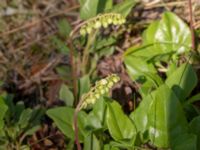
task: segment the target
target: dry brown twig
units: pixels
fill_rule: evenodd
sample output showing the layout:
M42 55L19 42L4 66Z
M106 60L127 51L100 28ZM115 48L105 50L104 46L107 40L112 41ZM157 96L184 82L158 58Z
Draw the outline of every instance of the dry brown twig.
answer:
M80 7L81 6L77 5L76 6L69 8L68 9L64 11L60 11L56 13L51 15L39 20L37 20L33 22L31 22L17 28L15 28L11 30L5 32L0 35L0 37L7 36L7 35L15 33L25 29L28 28L35 26L35 25L47 20L51 19L52 18L63 14L71 11L76 9Z
M37 73L35 74L25 81L26 82L19 86L19 89L24 89L29 87L33 84L36 83L40 83L41 79L41 78L44 74L48 72L48 70L49 70L55 66L60 63L62 57L60 56L58 57L57 57L49 62L46 66Z

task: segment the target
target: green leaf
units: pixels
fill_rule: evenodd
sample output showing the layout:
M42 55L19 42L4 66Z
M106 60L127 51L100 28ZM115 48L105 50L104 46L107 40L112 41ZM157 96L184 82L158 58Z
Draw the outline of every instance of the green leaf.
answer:
M3 127L4 125L4 119L3 121L6 111L8 110L8 106L4 103L4 99L0 96L0 131Z
M162 17L161 21L157 21L151 24L147 30L145 31L144 38L144 45L149 44L156 44L152 47L151 48L152 50L150 51L154 51L155 50L157 52L164 53L172 51L176 51L178 53L182 53L186 51L189 51L191 46L191 33L189 28L179 17L174 14L170 12L165 12L162 16Z
M73 94L69 89L67 85L63 84L62 85L59 92L59 99L63 100L65 102L66 106L73 106L74 98Z
M71 26L67 20L65 19L61 19L60 21L59 19L58 26L58 27L60 35L62 35L64 37L68 37L71 31Z
M29 123L29 121L31 118L32 109L28 108L24 110L23 111L20 116L18 123L20 127L21 129L22 127L22 129L27 127Z
M130 118L132 119L136 126L137 130L137 132L141 133L141 139L143 143L147 142L148 138L150 138L151 142L158 147L170 147L171 144L176 137L180 134L186 133L187 131L187 122L183 111L180 103L176 96L166 85L163 85L156 90L143 99L139 106L137 107L135 111L131 113Z
M90 89L90 80L89 75L86 75L82 77L79 79L79 98L85 93L87 93Z
M150 139L153 144L158 147L167 148L169 147L171 142L179 135L183 134L187 132L188 125L181 105L178 99L174 93L165 85L163 85L156 90L155 97L154 96L153 101L149 107L151 107L150 108L148 112L148 126Z
M51 39L53 43L53 45L57 48L59 52L66 55L69 54L69 48L65 45L67 44L58 38L59 37L53 36Z
M171 147L171 149L176 150L198 150L196 144L197 146L197 139L196 135L192 134L185 133L187 134L183 134L179 135L174 139L173 144Z
M136 131L135 126L128 117L129 116L126 116L122 110L120 105L116 102L114 101L112 102L108 102L107 104L108 106L106 116L106 123L108 127L109 132L113 138L114 139L117 141L122 140L130 140L130 141L133 145L134 139L135 141Z
M37 125L31 128L28 128L24 134L24 135L29 136L27 135L32 135L42 127L39 125Z
M131 113L130 116L130 117L133 121L136 127L138 133L139 132L143 134L148 128L148 114L151 104L152 106L153 100L154 95L155 97L155 92L153 92L147 96L141 101L139 105L136 109L136 110Z
M73 123L74 109L69 107L57 107L59 108L54 108L50 109L47 111L47 115L54 121L56 125L62 132L66 136L69 138L74 140L74 134ZM79 136L80 141L83 141L84 137L85 136L87 135L87 131L84 129L84 125L86 121L85 118L86 118L86 114L83 112L79 112L78 116L78 120Z
M185 102L188 104L190 104L195 102L200 101L200 93L199 93L195 95L190 98Z
M102 98L98 100L93 107L93 110L91 111L87 117L87 125L88 127L96 130L99 129L103 128L105 123L106 108L107 104L106 106L104 99Z
M100 49L102 50L100 50L95 53L99 53L98 54L99 59L100 57L104 56L108 57L114 53L115 49L115 47L113 46L109 46L111 47L107 47Z
M143 57L143 61L145 59L150 61L150 60L154 62L159 61L164 61L168 63L169 62L169 58L178 54L189 51L191 46L191 33L189 28L179 17L174 14L170 12L166 12L162 15L162 19L160 21L156 21L149 25L149 26L143 33L143 42L142 46L138 47L134 47L136 46L130 48L126 51L125 56L130 54L135 56L136 57Z
M194 70L191 65L187 63L182 65L172 74L168 77L165 83L171 88L179 99L180 101L184 101L190 94L197 84L197 76Z
M200 116L197 117L196 117L190 122L189 126L190 132L196 135L197 137L197 149L200 149Z
M101 150L100 143L96 136L95 135L91 133L90 135L89 133L89 135L85 137L84 142L84 149L82 150Z
M98 50L104 48L113 44L115 44L116 40L116 38L115 38L111 36L112 37L104 38L106 37L102 38L98 38L95 42L95 50Z
M152 82L152 86L156 86L155 87L162 84L163 83L161 78L156 74L157 72L153 64L145 62L145 60L139 57L135 57L134 55L130 55L126 56L124 61L127 69L128 71L128 73L132 80L138 80L143 83L146 82L147 79Z
M80 14L81 19L85 19L84 20L88 19L92 17L95 17L97 14L102 13L106 10L111 9L112 7L112 5L113 1L111 0L79 0L81 5Z
M20 116L24 109L25 109L24 102L21 101L17 102L17 103L14 109L14 117L15 121L19 121Z
M103 150L121 150L119 148L115 147L110 144L105 144L103 148Z
M119 13L123 15L125 17L129 14L133 7L137 2L137 0L124 0L124 1L114 6L112 10L110 11L112 12Z

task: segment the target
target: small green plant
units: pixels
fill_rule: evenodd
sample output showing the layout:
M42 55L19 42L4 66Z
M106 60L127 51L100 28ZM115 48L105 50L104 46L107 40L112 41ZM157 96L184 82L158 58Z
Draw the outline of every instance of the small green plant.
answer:
M26 109L23 103L19 101L16 105L13 102L12 96L6 95L8 96L0 96L0 107L1 111L0 120L0 149L13 150L13 149L20 150L28 150L30 149L29 145L25 144L25 142L26 138L36 132L40 127L40 120L41 118L44 114L45 113L43 109L37 108L33 109L27 108Z

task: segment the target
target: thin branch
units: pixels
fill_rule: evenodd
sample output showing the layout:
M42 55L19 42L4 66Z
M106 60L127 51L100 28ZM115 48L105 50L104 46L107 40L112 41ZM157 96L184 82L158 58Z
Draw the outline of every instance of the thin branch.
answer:
M70 37L68 41L67 42L67 43L70 49L70 62L72 69L71 75L72 77L73 82L73 86L74 100L75 98L74 103L76 106L77 102L78 89L77 82L77 78L76 65L74 59L74 47L72 41L72 40Z

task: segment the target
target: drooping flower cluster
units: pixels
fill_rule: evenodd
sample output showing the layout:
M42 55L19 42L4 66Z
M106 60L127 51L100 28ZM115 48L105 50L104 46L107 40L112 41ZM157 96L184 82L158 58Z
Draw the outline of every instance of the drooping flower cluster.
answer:
M89 105L92 105L93 104L102 96L109 92L109 91L114 85L116 83L120 80L119 76L115 74L112 74L107 77L96 82L94 87L86 94L85 93L82 97L80 108L80 109L85 108Z
M93 30L98 29L102 27L107 28L108 26L108 25L112 24L116 25L120 25L126 22L125 18L120 14L116 13L108 13L106 14L101 14L94 18L90 19L84 23L80 30L80 34L83 36L87 35L85 34L90 34Z

